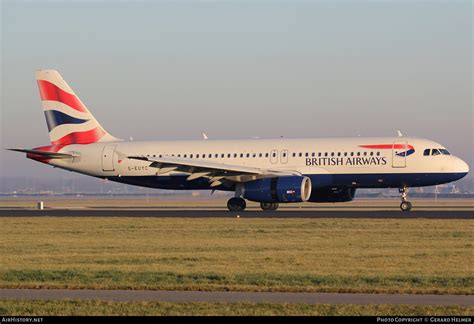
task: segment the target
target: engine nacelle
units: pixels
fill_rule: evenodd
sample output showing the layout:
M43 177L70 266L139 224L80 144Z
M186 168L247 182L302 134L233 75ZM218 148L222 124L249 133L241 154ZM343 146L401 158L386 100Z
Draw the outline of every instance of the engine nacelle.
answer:
M296 202L307 202L311 195L311 189L312 187L310 178L303 176L282 176L284 177L270 178L266 178L248 182L244 184L244 190L243 197L251 201L272 203L279 202L285 203Z
M355 195L356 189L357 188L340 187L336 188L332 188L313 190L310 197L309 202L315 202L319 203L330 202L345 202L352 201Z

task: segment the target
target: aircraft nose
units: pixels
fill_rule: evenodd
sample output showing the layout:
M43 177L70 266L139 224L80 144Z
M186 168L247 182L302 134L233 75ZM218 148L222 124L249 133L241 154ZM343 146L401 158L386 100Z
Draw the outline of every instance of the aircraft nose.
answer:
M461 159L460 158L456 158L455 169L456 167L456 173L460 173L467 174L469 171L469 167L467 163Z

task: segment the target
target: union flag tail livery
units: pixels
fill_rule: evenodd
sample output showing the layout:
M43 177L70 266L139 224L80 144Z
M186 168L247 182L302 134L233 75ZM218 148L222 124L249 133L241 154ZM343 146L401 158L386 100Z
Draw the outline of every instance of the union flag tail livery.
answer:
M45 116L52 146L63 146L73 144L89 144L99 142L106 142L118 140L104 130L104 129L94 117L80 99L56 70L40 70L36 72L36 77L43 109Z
M107 133L56 70L43 70L35 73L52 145L29 149L19 148L10 150L26 153L28 158L59 168L127 184L154 188L184 190L215 190L232 191L236 195L227 202L228 210L240 212L246 208L246 200L259 202L262 210L277 210L279 203L306 202L310 203L329 202L336 203L352 201L358 188L399 188L401 201L400 208L404 211L411 210L411 204L407 199L408 188L435 185L455 181L465 176L469 170L468 164L454 156L440 144L427 139L410 137L338 138L219 140L207 139L199 141L125 141L119 140Z

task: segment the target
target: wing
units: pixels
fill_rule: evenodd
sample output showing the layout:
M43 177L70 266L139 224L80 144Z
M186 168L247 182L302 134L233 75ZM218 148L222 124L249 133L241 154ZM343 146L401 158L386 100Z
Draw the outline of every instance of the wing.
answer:
M262 178L293 175L302 175L298 172L282 170L275 170L244 166L213 162L204 160L183 158L171 157L167 156L160 158L145 156L127 156L130 159L146 161L152 163L148 166L157 168L157 174L162 174L174 171L189 173L187 180L193 180L202 177L209 178L212 187L220 185L225 181L238 182L246 182Z

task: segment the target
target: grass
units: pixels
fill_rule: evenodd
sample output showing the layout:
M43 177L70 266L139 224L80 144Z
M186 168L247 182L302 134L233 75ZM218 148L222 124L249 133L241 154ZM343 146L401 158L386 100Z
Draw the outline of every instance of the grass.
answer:
M91 316L110 315L138 315L142 316L177 315L205 315L222 316L243 315L247 316L256 315L282 316L289 315L297 315L330 316L336 315L345 316L363 315L382 316L447 316L452 315L463 316L471 316L474 312L474 307L442 306L383 305L326 305L251 303L173 303L151 302L122 302L88 301L17 301L7 300L0 302L0 316L18 316L87 315Z
M401 293L474 294L473 254L474 223L469 220L435 220L413 219L399 220L343 219L246 219L244 214L241 219L123 218L57 218L53 217L31 218L0 218L0 287L93 288L196 290L353 292Z

